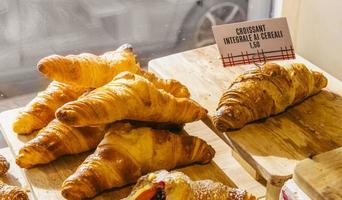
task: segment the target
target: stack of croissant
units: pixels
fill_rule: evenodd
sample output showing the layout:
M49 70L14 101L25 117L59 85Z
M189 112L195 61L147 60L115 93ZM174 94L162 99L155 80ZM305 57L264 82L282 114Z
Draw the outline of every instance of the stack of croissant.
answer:
M20 150L15 162L22 168L31 168L37 165L48 163L64 155L80 153L97 148L62 185L62 195L68 199L80 199L93 197L104 190L129 184L136 182L140 176L158 170L164 169L168 170L177 167L197 163L204 164L210 162L215 153L214 149L204 141L197 137L174 133L170 130L182 128L185 123L196 121L206 116L207 111L198 104L189 98L190 94L187 88L176 80L165 80L157 78L154 74L142 70L136 60L135 55L130 45L123 45L117 49L98 56L86 53L76 55L62 56L54 55L43 58L37 65L40 72L53 81L45 91L39 93L19 114L13 124L13 130L19 134L29 134L36 130L40 130L35 138L24 145Z

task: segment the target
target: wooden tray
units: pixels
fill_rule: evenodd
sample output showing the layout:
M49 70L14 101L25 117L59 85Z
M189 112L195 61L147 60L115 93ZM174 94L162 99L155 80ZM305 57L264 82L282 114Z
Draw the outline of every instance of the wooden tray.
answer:
M296 183L311 199L315 200L326 199L324 200L338 199L342 199L342 147L316 156L315 155L312 159L308 158L302 161L296 166L294 174L294 180Z
M328 87L320 93L289 109L283 113L257 122L251 123L239 130L223 133L218 132L214 129L210 119L206 120L206 124L210 127L226 142L264 178L273 185L280 186L288 179L292 176L294 168L298 162L310 156L325 152L342 146L342 83L338 80L303 58L297 55L297 59L289 61L278 61L275 63L286 64L293 62L301 62L311 69L323 72L328 79ZM160 58L155 59L149 62L149 70L163 78L172 78L178 80L187 86L190 90L192 98L198 102L209 111L209 117L214 114L221 96L224 91L237 76L246 70L256 66L250 65L223 68L216 45L206 47L192 50Z
M38 199L64 199L60 193L60 187L63 181L74 172L90 152L77 155L65 156L49 164L40 166L29 170L24 170L24 173L32 190L32 194ZM0 114L0 124L1 130L13 154L16 155L21 147L29 140L34 137L34 134L30 136L17 136L12 130L11 126L15 118L18 113L19 109L15 109L4 112ZM210 179L221 182L230 186L235 187L235 185L219 168L213 161L209 164L205 165L194 165L178 169L180 171L185 173L195 180L204 179ZM122 188L109 190L94 198L99 200L103 199L120 199L126 197L129 193L131 189L131 186ZM196 127L191 124L187 124L185 128L187 132L191 133L192 129L196 130ZM204 131L203 134L207 134Z

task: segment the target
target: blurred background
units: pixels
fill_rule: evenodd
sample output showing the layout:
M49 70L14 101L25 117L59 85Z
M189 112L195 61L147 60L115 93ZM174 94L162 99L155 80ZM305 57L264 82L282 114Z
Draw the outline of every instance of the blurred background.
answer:
M168 55L173 53L213 44L214 40L211 27L215 25L270 17L275 16L279 1L271 0L72 0L0 0L0 112L23 106L33 98L37 92L44 89L50 81L41 76L36 69L36 64L41 58L53 54L67 55L88 52L95 54L101 54L107 51L115 49L123 43L131 43L138 55L139 62L145 67L149 60L154 58ZM5 142L0 133L0 147L6 146Z
M112 50L124 43L131 43L138 55L139 60L144 67L151 58L163 56L173 53L208 45L214 43L211 27L212 25L237 22L254 19L271 17L274 4L273 0L142 0L29 0L0 0L0 100L38 91L44 89L49 82L36 71L36 63L45 56L53 54L67 55L88 52L95 54L101 54L106 51Z

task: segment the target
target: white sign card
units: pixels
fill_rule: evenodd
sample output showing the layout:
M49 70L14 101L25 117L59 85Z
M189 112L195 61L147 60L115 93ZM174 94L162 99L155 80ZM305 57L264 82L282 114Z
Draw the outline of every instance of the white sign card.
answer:
M252 21L214 26L212 27L215 39L219 49L224 67L239 65L243 64L262 63L273 60L295 59L295 55L289 30L286 18L282 17L283 18L276 18Z

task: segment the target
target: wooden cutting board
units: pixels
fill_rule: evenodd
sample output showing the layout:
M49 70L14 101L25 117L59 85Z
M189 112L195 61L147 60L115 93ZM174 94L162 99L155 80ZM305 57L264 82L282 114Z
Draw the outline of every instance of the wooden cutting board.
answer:
M64 199L60 193L60 187L64 180L73 173L76 169L91 152L78 155L65 156L49 164L40 166L29 170L24 170L24 173L32 190L31 193L38 199ZM215 181L219 181L227 185L234 187L236 186L217 165L213 161L206 165L193 165L178 169L178 170L183 172L189 176L194 180L207 179L211 179ZM28 141L34 137L34 134L30 136L19 136L13 132L11 126L20 109L15 109L4 112L0 114L0 128L13 154L16 155L21 147ZM131 189L131 186L109 190L96 197L97 200L114 199L120 199L126 197L129 193ZM207 134L206 132L201 132L201 130L196 129L196 123L200 123L202 122L195 122L195 123L187 124L184 129L189 133L195 133L196 135Z
M342 199L342 147L337 149L324 153L315 156L311 159L309 158L302 161L296 166L293 179L296 183L311 199L315 200L319 200L323 199L327 200L336 199Z
M342 146L342 83L338 80L303 58L297 55L297 59L289 61L278 61L275 63L284 64L288 64L292 62L301 62L311 69L323 72L328 79L328 87L318 94L306 100L302 103L288 109L283 113L257 122L251 123L239 130L223 133L218 132L213 128L213 130L239 153L241 157L245 160L261 175L270 183L276 186L281 186L287 179L291 177L295 166L300 161L310 156L325 152ZM216 45L206 47L192 50L156 59L149 62L149 70L164 78L170 78L177 79L189 88L191 93L191 97L198 102L209 111L209 117L214 114L220 98L224 91L237 76L246 70L256 66L250 65L223 68ZM210 119L205 121L209 127L213 127Z

